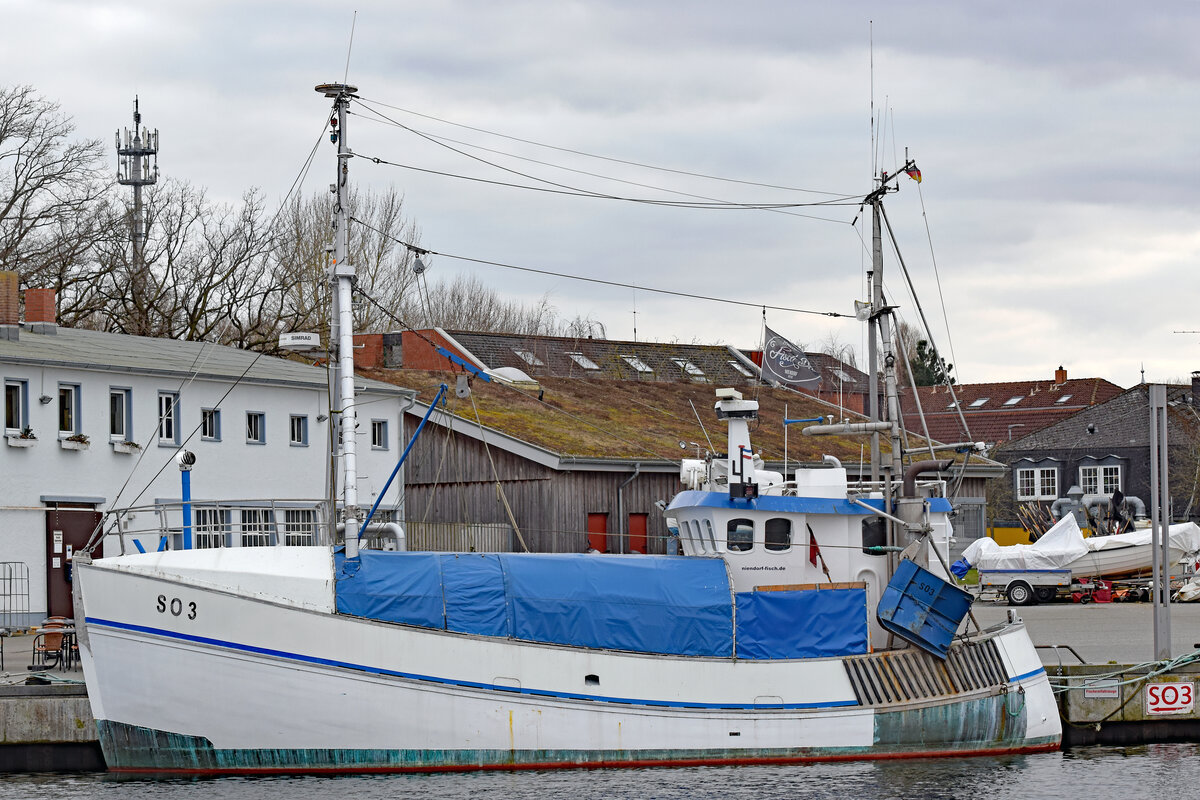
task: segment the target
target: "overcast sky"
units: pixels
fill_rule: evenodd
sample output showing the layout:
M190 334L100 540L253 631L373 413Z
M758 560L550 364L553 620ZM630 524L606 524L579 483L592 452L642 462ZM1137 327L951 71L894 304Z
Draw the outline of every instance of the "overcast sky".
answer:
M75 118L80 135L111 141L117 128L129 127L132 97L140 95L144 123L161 131L160 170L231 202L254 185L274 204L286 194L321 131L329 106L312 86L344 78L354 8L358 11L348 77L371 107L422 133L459 140L452 147L544 181L630 198L679 199L678 192L738 203L803 203L870 192L872 170L896 168L908 150L925 181L901 180L886 209L937 343L963 382L1048 378L1061 363L1073 377L1099 376L1120 384L1184 378L1200 367L1200 332L1200 307L1200 207L1196 197L1200 109L1200 4L1185 0L1149 4L1078 2L709 2L529 0L525 2L141 2L0 1L7 38L0 56L4 84L31 84ZM870 229L853 205L775 211L676 208L514 189L357 160L352 161L352 180L401 189L425 247L444 253L769 305L848 313L862 299ZM561 315L598 318L617 339L637 338L758 345L762 311L533 275L434 257L433 276L467 270L515 300L547 296ZM503 181L533 183L378 120L360 106L348 133L355 153L423 169ZM864 352L862 325L852 320L768 310L768 324L802 344L816 345L831 336ZM916 321L916 311L890 247L885 257L886 286L903 319ZM333 147L325 142L303 189L315 193L332 180ZM450 123L613 159L608 161L505 139ZM872 148L871 104L882 123ZM738 180L744 184L691 177L681 171Z

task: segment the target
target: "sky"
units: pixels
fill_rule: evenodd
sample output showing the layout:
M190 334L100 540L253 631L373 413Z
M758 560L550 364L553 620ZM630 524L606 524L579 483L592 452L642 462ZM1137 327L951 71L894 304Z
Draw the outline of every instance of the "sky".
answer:
M894 171L908 154L923 172L920 184L901 175L885 204L887 218L935 342L961 382L1049 379L1060 364L1074 377L1102 377L1120 385L1185 379L1200 366L1200 206L1196 197L1200 109L1200 6L1192 2L887 2L572 0L360 0L355 4L255 0L144 2L0 0L8 37L0 57L4 85L31 85L73 117L79 135L111 143L116 129L130 127L133 96L139 96L144 124L159 130L161 173L205 188L213 199L232 203L253 186L274 206L287 195L322 133L330 103L312 87L345 79L360 89L347 132L355 184L399 189L424 247L445 254L428 259L431 279L467 272L513 301L548 300L561 316L598 319L613 339L657 340L759 346L764 305L848 315L841 317L767 309L766 324L813 350L831 340L866 353L864 326L853 319L853 300L866 298L870 220L856 205L880 170ZM901 319L918 325L920 314L885 232L885 288ZM810 203L845 197L844 204L778 209L672 207L632 200L687 200L686 194L741 205ZM334 171L334 147L324 140L299 191L326 191ZM461 261L451 255L607 280L640 288L605 286ZM607 194L616 199L513 188L484 180ZM741 301L738 305L655 294L663 289Z

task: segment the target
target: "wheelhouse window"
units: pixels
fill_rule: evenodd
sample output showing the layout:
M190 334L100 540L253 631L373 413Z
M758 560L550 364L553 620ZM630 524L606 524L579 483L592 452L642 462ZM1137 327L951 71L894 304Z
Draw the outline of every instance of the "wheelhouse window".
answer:
M764 541L766 550L778 552L790 549L792 541L792 531L791 520L784 518L771 518L766 521Z
M373 449L388 449L387 420L372 420L371 425L371 445Z
M220 409L201 409L201 436L202 440L215 441L219 441L221 437L220 420Z
M131 433L131 390L124 388L110 388L109 406L110 428L110 438L115 441L124 441L129 440Z
M75 384L59 384L58 393L58 430L60 434L74 434L79 433L80 411L79 407L80 399L80 387Z
M308 420L307 416L301 415L292 415L290 418L290 444L294 446L308 446Z
M1052 500L1058 498L1058 472L1056 468L1023 468L1017 470L1017 500Z
M742 552L749 551L753 548L754 538L754 528L752 520L741 518L730 519L727 525L727 550L734 552Z
M160 443L172 445L178 444L178 394L171 392L160 392L158 396L158 418L159 422L158 435Z
M6 380L4 386L5 420L5 432L9 434L19 434L26 425L28 416L26 407L27 391L27 385L25 381L15 380Z
M246 442L252 444L265 444L265 414L262 412L247 412L246 417Z

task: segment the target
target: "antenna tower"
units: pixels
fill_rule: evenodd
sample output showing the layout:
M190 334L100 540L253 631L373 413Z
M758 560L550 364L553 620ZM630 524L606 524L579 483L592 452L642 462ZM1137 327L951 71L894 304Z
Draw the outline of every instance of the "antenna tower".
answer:
M135 304L145 299L145 277L144 248L150 222L144 218L141 187L156 184L158 177L157 157L159 137L157 129L152 132L141 126L141 116L136 95L133 110L133 129L116 132L116 145L118 160L117 180L119 184L133 186L133 211L131 221L132 259L132 291ZM148 334L149 330L139 330L134 333Z

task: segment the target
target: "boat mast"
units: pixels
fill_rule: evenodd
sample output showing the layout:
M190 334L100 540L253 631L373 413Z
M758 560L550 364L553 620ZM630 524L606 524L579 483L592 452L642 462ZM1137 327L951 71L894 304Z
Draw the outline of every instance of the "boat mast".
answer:
M334 287L330 334L331 342L336 338L337 356L337 377L340 411L336 416L339 421L339 452L342 476L343 519L346 558L358 558L358 516L356 445L357 424L354 385L352 292L355 280L355 270L348 258L349 187L348 182L348 163L353 154L347 144L346 127L347 107L358 89L351 85L334 83L315 86L317 91L334 100L334 116L331 120L332 138L338 144L336 178L335 183L334 246L330 277Z

